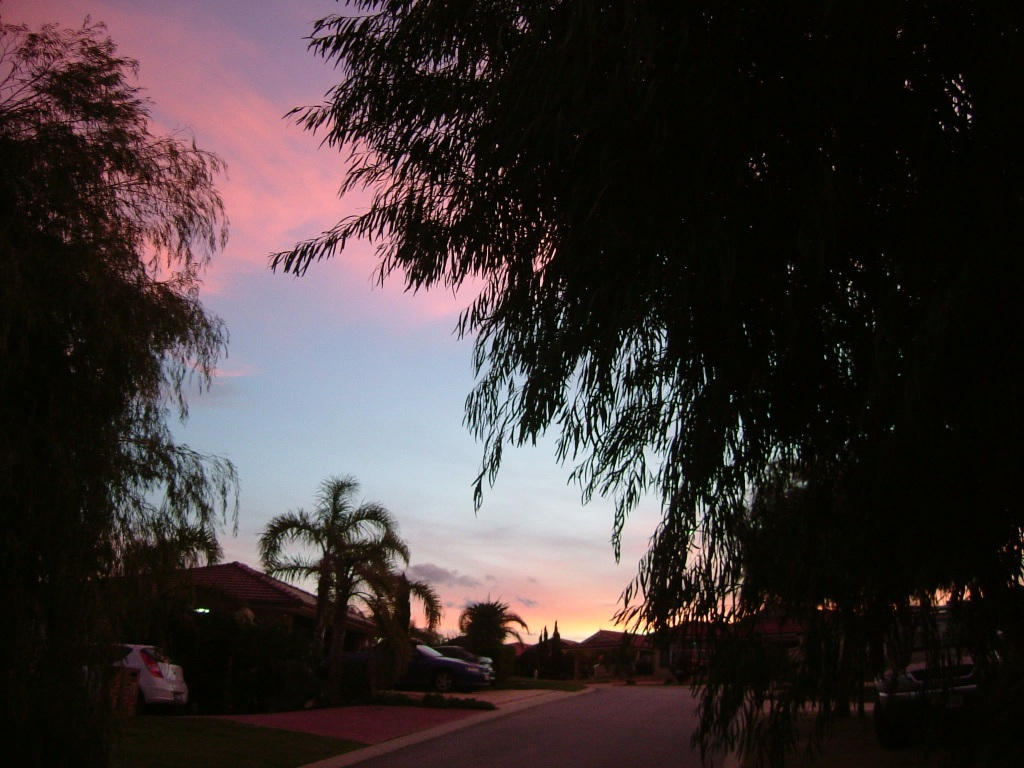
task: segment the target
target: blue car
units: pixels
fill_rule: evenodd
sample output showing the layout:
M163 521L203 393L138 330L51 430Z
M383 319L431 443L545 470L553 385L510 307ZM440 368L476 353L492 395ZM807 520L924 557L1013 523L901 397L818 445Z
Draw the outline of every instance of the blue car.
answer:
M408 667L398 683L399 688L421 688L445 693L455 690L475 690L488 684L487 672L481 666L445 656L436 650L426 645L415 645Z
M494 680L494 675L493 662L491 658L477 656L466 649L459 646L451 645L443 645L435 648L445 656L461 660L471 664L475 664L483 669L488 684L493 684Z

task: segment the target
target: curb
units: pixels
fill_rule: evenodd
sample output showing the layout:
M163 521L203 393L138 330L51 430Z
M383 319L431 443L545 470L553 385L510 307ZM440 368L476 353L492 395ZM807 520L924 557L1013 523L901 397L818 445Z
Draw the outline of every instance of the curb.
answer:
M514 700L496 710L482 711L477 714L346 753L301 766L298 768L344 768L397 750L410 745L433 739L470 726L509 715L543 704L592 692L592 688L588 686L585 690L572 692L560 691L546 691L542 694Z

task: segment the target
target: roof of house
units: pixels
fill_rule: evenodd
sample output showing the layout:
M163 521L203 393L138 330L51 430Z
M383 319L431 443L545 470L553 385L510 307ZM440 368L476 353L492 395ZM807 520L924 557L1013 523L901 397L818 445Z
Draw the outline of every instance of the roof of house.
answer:
M646 636L608 630L599 630L580 643L578 647L588 650L614 650L620 648L624 642L624 638L628 637L628 641L633 647L647 649L651 647L651 642Z
M237 561L229 563L192 568L184 572L193 586L214 590L232 601L248 607L282 611L312 617L316 615L316 596L306 591L257 570L243 563ZM351 605L348 610L350 626L358 626L368 631L375 629L373 622Z
M776 637L789 636L798 637L804 634L806 627L803 622L785 617L775 616L765 616L757 619L754 624L755 631L766 637Z
M213 589L232 600L252 606L284 608L292 608L315 615L316 605L316 597L310 593L254 569L243 563L235 562L188 569L187 576L194 586Z
M513 649L517 657L528 651L531 651L538 648L540 642L533 644L529 644L518 642L506 643L505 647ZM580 643L572 640L560 637L560 642L563 650L579 647Z

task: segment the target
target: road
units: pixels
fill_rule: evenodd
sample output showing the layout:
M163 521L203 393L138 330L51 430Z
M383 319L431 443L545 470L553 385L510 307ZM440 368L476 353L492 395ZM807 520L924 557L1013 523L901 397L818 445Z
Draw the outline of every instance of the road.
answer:
M688 689L680 686L602 686L592 692L546 704L481 723L359 763L360 768L571 768L623 768L628 765L649 768L697 768L701 763L689 745L695 722L695 703Z

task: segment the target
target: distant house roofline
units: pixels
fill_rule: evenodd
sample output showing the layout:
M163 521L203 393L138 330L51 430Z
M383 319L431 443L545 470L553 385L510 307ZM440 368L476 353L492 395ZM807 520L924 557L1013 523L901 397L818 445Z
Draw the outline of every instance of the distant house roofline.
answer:
M601 629L596 632L578 644L578 648L585 650L595 650L599 651L620 649L625 642L635 648L645 650L654 648L650 640L646 635Z

